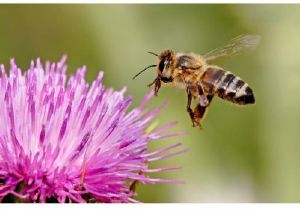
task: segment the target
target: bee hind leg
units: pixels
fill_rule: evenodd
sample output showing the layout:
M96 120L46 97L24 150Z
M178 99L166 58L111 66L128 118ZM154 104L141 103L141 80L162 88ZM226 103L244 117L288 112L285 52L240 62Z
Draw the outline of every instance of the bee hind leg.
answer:
M202 128L201 121L203 118L205 114L206 108L206 106L201 106L199 102L194 109L193 113L194 115L192 122L193 120L193 126L198 126L201 130Z
M205 95L201 85L199 83L198 87L199 97L199 102L194 109L193 111L191 108L192 95L189 86L186 91L187 91L188 100L187 103L187 111L189 114L192 121L193 127L197 127L196 126L200 127L201 130L202 128L201 121L204 117L207 110L207 108L212 100L213 96L214 95L207 94L209 95Z
M193 120L193 124L196 123L200 128L201 129L202 129L201 120L204 119L205 115L207 111L207 109L211 101L212 101L213 95L207 95L206 97L208 101L208 104L206 106L202 106L201 103L201 102L197 104L195 108L194 107L193 117L194 115Z
M198 87L199 101L200 105L204 107L207 106L208 106L209 102L207 95L206 96L202 87L201 83L198 83Z

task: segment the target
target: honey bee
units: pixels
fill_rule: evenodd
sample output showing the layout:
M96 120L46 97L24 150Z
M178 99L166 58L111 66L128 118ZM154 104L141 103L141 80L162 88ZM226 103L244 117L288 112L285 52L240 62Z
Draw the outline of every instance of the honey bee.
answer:
M186 109L192 121L193 127L198 126L202 129L201 122L205 116L207 109L211 102L214 96L216 96L236 104L243 105L256 103L255 102L253 91L245 81L231 73L218 66L209 64L210 61L223 57L236 55L255 48L261 40L261 36L245 34L247 35L241 35L231 40L225 45L223 47L217 48L203 55L192 53L177 53L170 49L165 50L158 54L152 52L148 52L158 57L157 65L151 65L147 67L134 76L133 79L149 68L153 67L157 67L157 76L152 83L148 84L148 88L154 85L154 94L157 96L159 90L162 84L169 84L179 88L185 89L187 94L187 104ZM196 100L196 105L193 111L191 107L192 99Z

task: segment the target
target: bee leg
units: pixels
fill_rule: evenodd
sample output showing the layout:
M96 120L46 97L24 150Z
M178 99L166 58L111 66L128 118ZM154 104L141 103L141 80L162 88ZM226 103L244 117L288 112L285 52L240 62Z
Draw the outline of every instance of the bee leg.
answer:
M189 88L187 88L186 92L187 90L188 99L187 104L187 108L186 108L188 113L189 113L191 119L193 124L193 128L194 127L196 126L193 120L194 120L194 114L192 109L191 108L192 95Z
M200 105L204 107L208 105L209 103L207 96L205 94L201 84L199 82L198 85L198 93L199 95Z
M161 86L161 81L158 77L155 84L155 86L154 93L156 97Z
M201 130L202 128L201 121L204 117L206 113L207 109L207 108L212 100L213 96L214 95L207 95L206 97L208 101L208 104L205 106L201 106L201 105L199 102L196 106L193 113L194 114L194 118L193 122L195 122L200 128Z
M150 83L146 86L150 87L154 84L156 83L157 79L156 77L153 82Z
M199 102L194 109L194 118L193 123L196 123L197 127L198 125L201 130L202 128L201 121L204 116L206 110L206 106L201 106Z
M158 76L153 82L147 85L149 87L150 87L154 84L155 84L154 93L155 96L157 96L157 94L161 86L161 80Z

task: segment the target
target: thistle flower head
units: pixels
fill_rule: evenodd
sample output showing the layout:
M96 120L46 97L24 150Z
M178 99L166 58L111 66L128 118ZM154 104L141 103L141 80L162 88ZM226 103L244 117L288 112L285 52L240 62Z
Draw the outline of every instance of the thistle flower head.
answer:
M169 153L168 151L182 145L178 143L150 152L148 151L149 141L177 135L182 133L162 134L176 123L171 123L157 130L146 132L150 122L162 108L147 112L145 106L153 94L148 94L139 106L128 112L128 108L132 101L131 97L124 97L125 88L120 91L105 88L101 82L103 75L101 71L91 86L84 79L86 67L79 68L76 73L67 80L66 73L65 56L57 63L46 62L45 66L41 64L40 60L32 61L28 70L23 74L12 59L9 74L7 74L3 65L0 66L1 75L0 82L0 202L12 197L27 202L45 202L54 200L60 202L86 202L90 201L105 202L134 202L135 191L131 187L137 182L147 183L168 182L177 182L174 180L149 178L148 173L169 170L175 167L149 169L149 163L181 153L186 150L179 149Z

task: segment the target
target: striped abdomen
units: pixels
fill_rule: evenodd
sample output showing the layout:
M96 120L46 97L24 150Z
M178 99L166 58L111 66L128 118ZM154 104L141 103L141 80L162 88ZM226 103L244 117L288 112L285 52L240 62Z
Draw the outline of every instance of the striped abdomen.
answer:
M255 101L252 89L250 88L248 84L238 77L234 76L232 73L223 70L218 67L210 67L202 74L201 79L202 85L206 93L218 95L221 98L225 99L234 103L241 104L241 105L254 103Z

